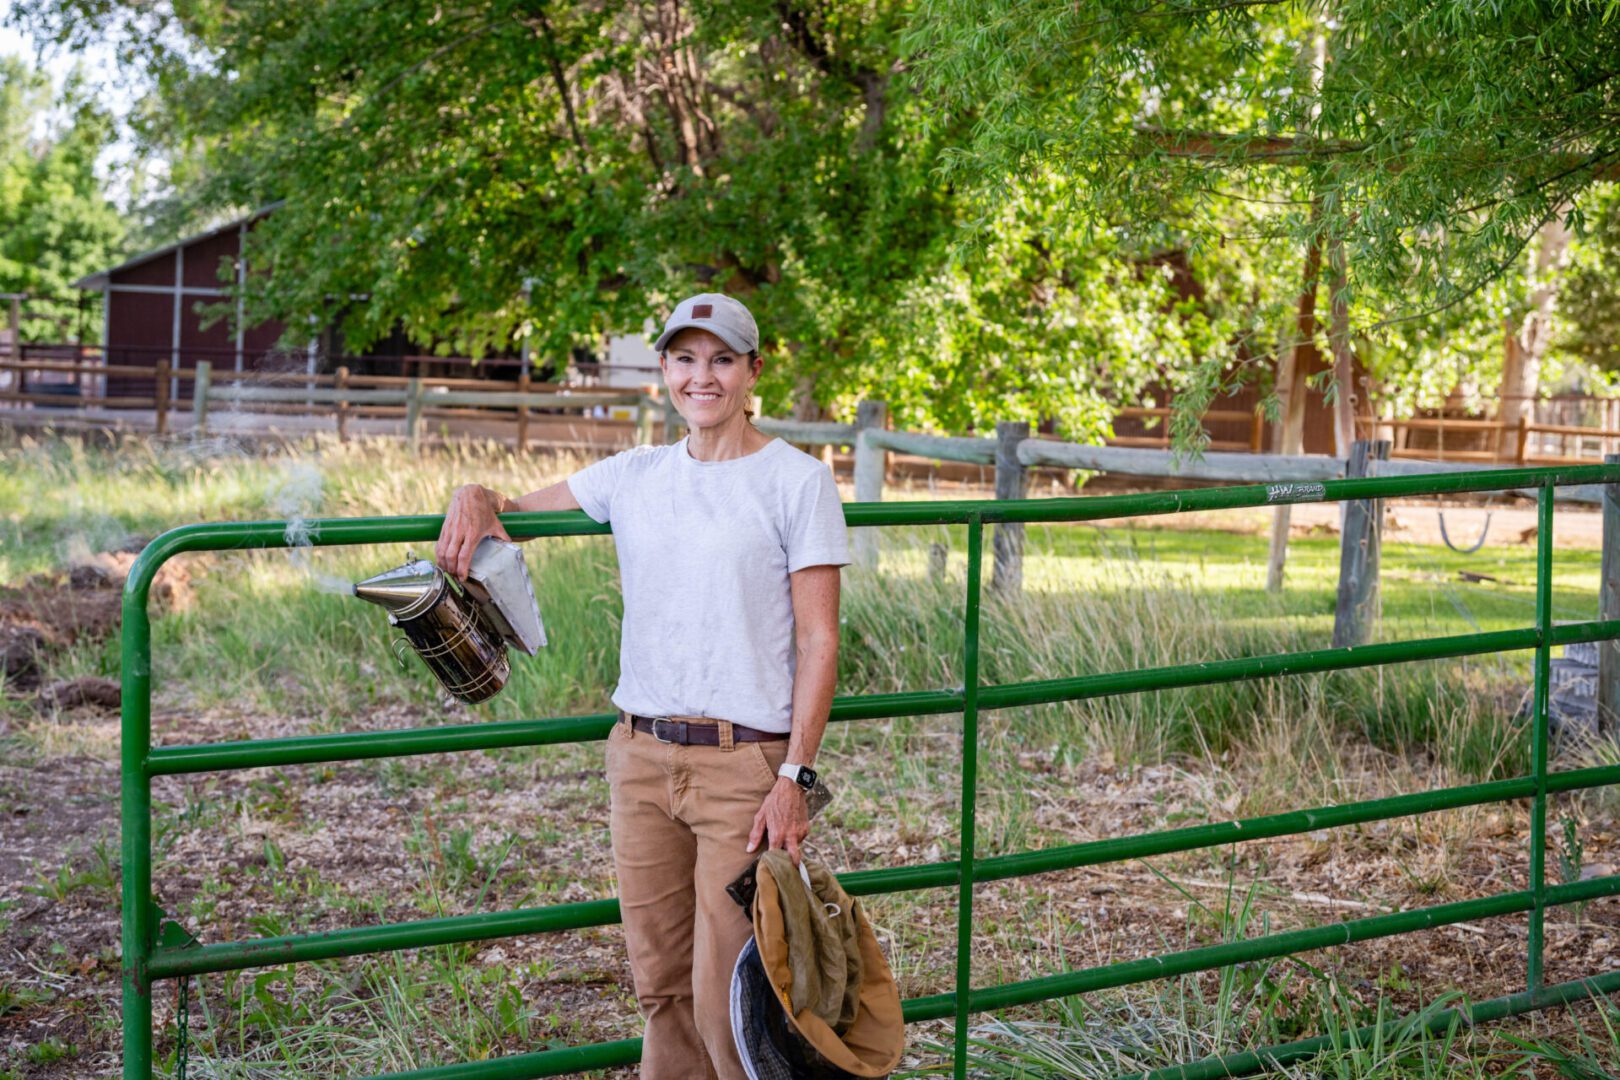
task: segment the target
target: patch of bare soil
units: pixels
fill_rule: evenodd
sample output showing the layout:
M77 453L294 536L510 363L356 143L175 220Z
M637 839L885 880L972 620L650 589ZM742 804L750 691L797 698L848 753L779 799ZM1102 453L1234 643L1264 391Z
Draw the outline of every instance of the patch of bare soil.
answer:
M120 624L123 585L145 541L132 539L119 551L97 553L63 571L36 575L16 584L0 587L0 664L8 693L38 689L49 653L81 641L104 638L117 632ZM191 577L184 563L170 562L158 571L150 595L162 610L182 610L192 601ZM44 703L69 708L84 705L108 708L106 686L59 684L48 689ZM117 708L116 696L109 707Z
M585 746L161 779L154 786L155 890L159 904L206 942L213 942L612 896L612 875L599 747ZM1527 887L1528 815L1521 804L1311 833L1225 849L984 884L976 892L976 982L985 985L1215 943L1231 931L1230 906L1254 895L1245 934L1356 918ZM0 1065L29 1080L115 1075L119 1058L118 957L116 721L83 715L20 722L0 783ZM486 942L464 950L458 970L474 1008L495 1010L497 991L472 985L487 969L533 1013L527 1041L504 1037L491 1052L519 1053L545 1041L574 1043L631 1036L639 1029L619 930L607 927ZM1066 769L1033 752L1017 763L1030 779L1033 843L1068 843L1224 818L1237 810L1213 795L1209 777L1170 767L1122 769L1097 761ZM1310 955L1372 992L1376 979L1406 1007L1454 987L1482 999L1522 988L1525 923L1522 917L1466 923ZM953 967L954 891L934 890L864 900L908 996L948 991ZM923 826L898 828L890 815L848 815L857 793L843 792L820 825L819 851L841 871L950 859L949 792L941 791ZM1549 914L1548 977L1559 980L1614 968L1620 948L1620 907L1611 901ZM280 736L310 731L311 720L221 714L155 716L154 727L165 744ZM385 958L345 961L341 975L303 965L273 996L311 1001L337 977L358 991ZM1607 873L1620 861L1620 829L1591 811L1582 823L1586 874ZM229 1033L254 1007L214 976L195 983L219 1032ZM843 776L869 747L840 732L827 751L827 774ZM158 995L156 1025L160 1054L173 1045L174 997L166 985ZM73 1048L73 1056L56 1063L30 1062L26 1052L48 1039ZM422 718L398 711L371 716L371 728L414 727ZM1390 793L1360 786L1357 797Z

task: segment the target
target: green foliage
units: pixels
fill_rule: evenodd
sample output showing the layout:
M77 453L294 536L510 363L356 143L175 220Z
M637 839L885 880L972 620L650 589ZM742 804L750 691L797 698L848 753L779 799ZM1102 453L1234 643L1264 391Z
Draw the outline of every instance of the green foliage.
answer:
M950 177L996 201L1015 199L1019 178L1045 170L1070 178L1061 193L1064 213L1100 228L1126 221L1137 234L1258 281L1278 262L1297 275L1301 252L1313 241L1344 250L1352 331L1374 372L1413 398L1449 391L1459 366L1493 368L1502 319L1524 301L1512 291L1485 292L1524 265L1527 249L1544 224L1561 218L1578 229L1587 218L1591 188L1620 165L1620 106L1613 67L1620 40L1612 5L1354 0L1329 7L1300 1L1215 4L1186 0L1146 5L1099 0L927 0L905 39L942 124L972 117L971 139L946 158ZM1272 303L1223 310L1237 342L1232 360L1271 355L1289 291L1274 284L1257 292ZM1233 375L1211 367L1202 380L1216 386Z
M1162 379L1182 405L1170 428L1179 447L1202 444L1196 411L1242 380L1269 387L1272 357L1290 345L1303 250L1313 242L1343 256L1354 346L1392 407L1403 410L1489 389L1499 373L1502 326L1524 316L1528 249L1549 221L1593 232L1587 254L1577 239L1566 356L1612 366L1612 214L1590 191L1620 168L1620 114L1611 59L1620 49L1615 0L1545 4L1353 0L1330 8L1300 0L1122 2L1117 0L934 0L878 3L727 0L717 5L522 3L206 0L175 6L95 0L21 0L13 17L41 37L69 45L109 37L142 63L154 89L134 115L141 143L170 157L177 181L154 216L168 222L276 207L251 236L248 318L340 325L347 346L364 346L402 322L416 340L477 356L517 338L544 362L631 330L699 286L746 296L766 333L765 408L782 413L810 398L837 413L863 395L886 398L899 423L968 430L1002 419L1051 419L1066 436L1104 435L1114 406Z
M34 1065L47 1065L54 1064L77 1057L79 1052L75 1045L53 1036L49 1036L29 1046L23 1055L24 1060Z
M1560 288L1559 304L1563 332L1556 344L1561 350L1586 363L1610 373L1620 371L1620 184L1609 184L1600 189L1584 219L1588 234L1573 246L1570 265Z
M75 75L53 102L48 81L17 58L0 56L0 292L31 293L22 330L24 340L66 341L77 333L74 279L113 263L122 250L124 223L95 173L96 160L111 138L111 120Z
M341 324L347 346L375 340L401 319L415 339L476 356L515 337L551 362L611 331L634 331L685 293L707 285L746 296L766 333L766 410L783 413L807 396L835 410L870 392L888 398L900 423L964 428L1010 417L1054 418L1066 433L1097 435L1106 427L1105 395L1129 397L1158 370L1185 367L1211 333L1195 314L1173 315L1176 296L1142 261L1151 252L1127 233L1064 222L1056 195L1075 178L1057 173L1027 179L1018 205L982 206L937 173L939 159L966 136L969 118L940 123L916 96L899 46L907 5L730 0L715 6L502 3L458 8L421 0L379 6L366 0L207 2L170 9L72 0L30 0L18 10L37 33L70 42L101 34L136 43L173 118L208 155L200 201L217 212L276 208L251 234L249 282L248 317ZM965 256L954 243L986 213L996 220L990 254Z

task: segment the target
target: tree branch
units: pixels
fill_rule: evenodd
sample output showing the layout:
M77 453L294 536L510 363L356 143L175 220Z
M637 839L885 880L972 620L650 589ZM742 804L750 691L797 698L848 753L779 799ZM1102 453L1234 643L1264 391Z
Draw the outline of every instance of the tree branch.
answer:
M536 8L533 18L546 44L544 50L546 61L565 113L566 123L579 154L578 171L589 185L588 148L578 124L564 70L558 57L554 32L542 5Z

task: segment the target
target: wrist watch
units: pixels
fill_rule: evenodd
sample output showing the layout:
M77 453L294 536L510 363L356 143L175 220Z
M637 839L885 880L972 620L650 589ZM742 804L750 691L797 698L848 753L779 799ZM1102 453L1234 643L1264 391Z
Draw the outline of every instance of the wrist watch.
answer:
M818 774L815 770L807 766L794 763L785 763L777 769L777 776L787 778L793 781L807 792L815 786Z

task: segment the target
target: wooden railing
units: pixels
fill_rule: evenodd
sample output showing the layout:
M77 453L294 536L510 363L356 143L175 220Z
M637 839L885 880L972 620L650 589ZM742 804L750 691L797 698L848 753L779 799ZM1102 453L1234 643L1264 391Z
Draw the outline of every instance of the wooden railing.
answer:
M527 369L518 369L513 378L422 377L352 373L346 365L330 373L234 371L224 361L197 360L197 366L174 367L166 355L148 364L110 364L84 346L29 346L23 348L21 361L0 355L0 408L95 408L152 410L157 434L169 433L176 410L188 409L205 429L210 408L250 406L253 413L330 417L341 440L350 437L352 422L359 419L404 419L407 439L416 440L422 419L511 419L519 447L530 446L531 426L547 415L618 431L634 424L638 441L651 443L660 424L666 441L673 439L680 422L656 388L598 389L535 381ZM1392 458L1523 465L1591 462L1620 449L1620 429L1564 424L1436 417L1363 422L1394 435ZM1259 411L1219 408L1202 414L1204 423L1247 423L1248 440L1214 440L1208 451L1261 453L1265 424ZM1160 429L1152 435L1130 434L1105 441L1116 448L1165 449L1170 447L1169 406L1120 408L1115 415L1120 420L1157 420ZM633 419L604 419L587 414L598 406L626 407ZM1413 432L1433 433L1436 446L1406 446ZM1556 440L1560 444L1553 453L1546 444Z
M156 434L168 435L175 411L189 406L195 433L207 432L209 412L221 406L251 406L253 413L330 415L339 438L347 441L355 418L404 418L406 440L416 444L424 418L485 418L507 414L515 420L518 447L527 448L531 422L541 414L563 414L574 422L601 423L602 419L580 414L601 406L632 406L647 417L642 424L650 428L652 411L642 406L660 407L656 396L643 390L593 390L533 381L527 369L512 380L352 374L347 368L316 375L218 370L208 361L198 361L196 368L175 368L164 358L149 366L49 361L0 361L0 378L13 374L17 386L0 391L0 405L152 409ZM149 380L153 392L139 395L111 394L96 389L107 377ZM29 384L33 375L46 373L74 375L74 381L48 384L73 390L69 393ZM175 386L186 382L189 394L175 394Z
M1371 426L1390 429L1396 435L1391 457L1427 460L1465 461L1523 465L1588 463L1601 460L1605 454L1620 451L1620 429L1534 422L1524 417L1516 421L1452 418L1414 418L1402 420L1377 420ZM1402 432L1427 431L1437 433L1436 446L1403 446ZM1555 436L1561 444L1562 453L1551 453L1545 448L1546 439L1537 436ZM1467 446L1445 445L1447 432L1466 437ZM1569 452L1568 442L1576 439L1573 453Z

